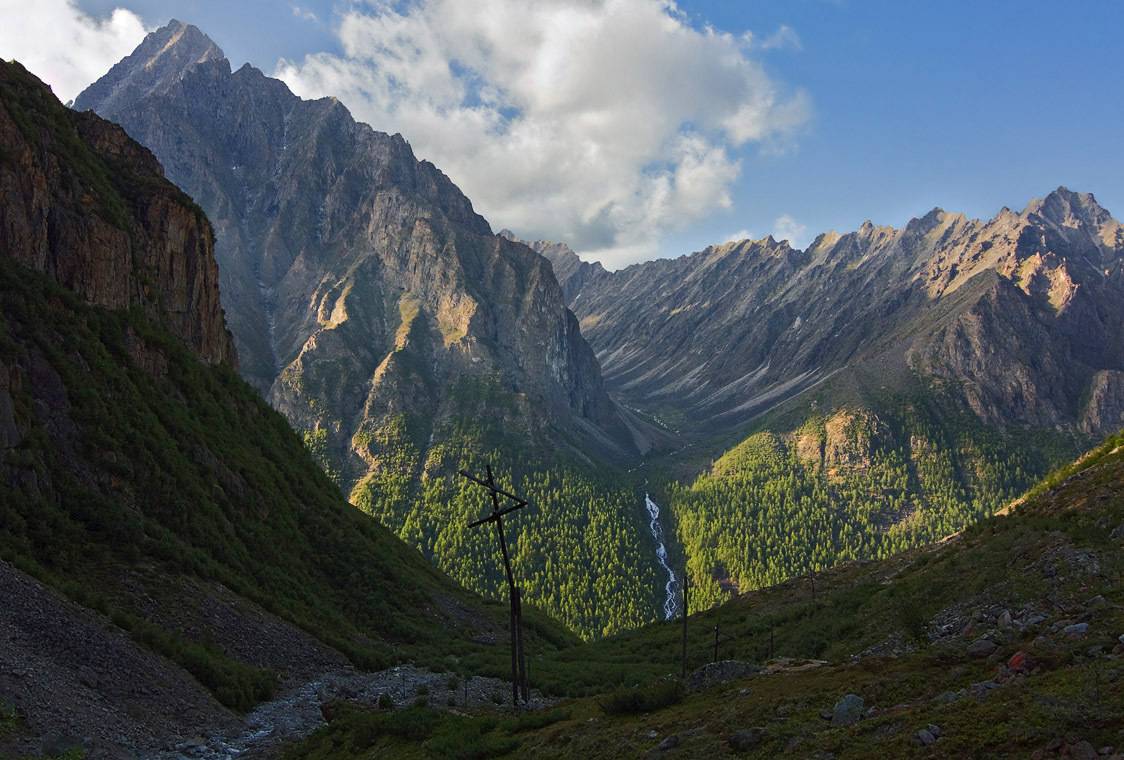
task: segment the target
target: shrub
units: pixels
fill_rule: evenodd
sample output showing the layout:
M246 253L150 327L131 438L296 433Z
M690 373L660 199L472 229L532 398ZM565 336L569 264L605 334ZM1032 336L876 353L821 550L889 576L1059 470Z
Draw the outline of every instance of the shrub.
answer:
M649 712L678 703L683 697L682 683L678 681L663 681L656 684L628 689L621 689L607 694L598 701L603 711L608 714L632 714Z

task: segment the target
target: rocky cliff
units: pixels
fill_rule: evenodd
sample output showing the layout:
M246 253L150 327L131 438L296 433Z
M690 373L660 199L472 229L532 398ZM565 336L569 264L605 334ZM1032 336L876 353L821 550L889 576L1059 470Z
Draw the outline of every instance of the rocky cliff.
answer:
M47 87L14 62L0 65L0 251L18 262L46 274L83 297L88 304L114 310L136 306L180 336L205 362L238 365L233 343L224 323L211 228L199 207L163 177L163 170L151 153L128 137L122 129L91 114L75 114L62 106Z
M551 262L552 269L569 304L589 283L609 274L599 262L585 262L571 249L565 244L546 241L529 242L521 240L510 231L505 229L499 235L515 242L527 245Z
M548 263L526 247L496 236L449 179L430 163L416 159L405 140L357 123L335 98L304 101L248 64L234 73L213 43L195 28L175 21L158 31L76 100L77 108L91 108L120 123L164 162L169 175L200 202L215 226L224 302L241 356L243 375L298 427L320 437L346 488L384 468L391 453L384 432L398 419L409 417L411 437L421 448L441 440L440 423L462 413L487 417L540 437L553 427L575 431L605 452L630 447L617 411L603 390L599 368L564 300ZM495 403L481 407L466 399L480 382L498 392Z
M953 382L976 414L988 424L1058 428L1101 436L1124 426L1121 379L1124 368L1124 229L1090 196L1061 188L1017 213L1006 209L986 223L936 209L899 230L865 224L856 233L824 233L804 252L772 239L730 243L677 259L648 262L591 279L575 291L570 302L601 361L608 385L631 404L685 415L711 426L742 422L840 373L857 370L884 388L900 387L910 373Z

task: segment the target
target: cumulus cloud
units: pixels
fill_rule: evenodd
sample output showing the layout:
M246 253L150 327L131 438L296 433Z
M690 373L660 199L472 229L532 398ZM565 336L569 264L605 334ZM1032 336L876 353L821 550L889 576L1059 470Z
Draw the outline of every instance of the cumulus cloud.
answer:
M722 242L727 243L733 243L740 242L744 240L752 240L754 236L748 229L743 229L741 230L730 234L724 237Z
M805 236L807 230L807 226L799 223L791 216L787 214L783 214L775 220L772 235L777 240L788 240L791 245L795 247L801 247L806 243Z
M315 54L299 62L282 61L275 73L302 97L336 96L377 129L404 134L419 156L433 161L454 180L495 227L509 227L526 239L558 239L614 268L653 255L661 238L731 206L731 189L742 171L740 153L752 144L775 151L808 117L809 105L802 91L788 91L767 75L753 56L761 46L748 37L690 25L670 0L479 0L371 0L344 13L338 29L343 55Z
M5 20L0 26L0 58L17 60L51 87L58 98L64 102L71 100L88 85L104 74L119 60L132 52L145 36L146 28L140 17L126 9L116 8L108 17L94 18L79 10L75 0L0 0L0 17Z

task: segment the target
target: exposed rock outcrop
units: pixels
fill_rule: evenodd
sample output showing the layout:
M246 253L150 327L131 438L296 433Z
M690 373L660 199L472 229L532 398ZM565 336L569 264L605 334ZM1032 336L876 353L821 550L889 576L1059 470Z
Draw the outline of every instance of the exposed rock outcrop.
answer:
M609 274L599 262L585 262L571 249L565 244L546 241L527 242L522 240L506 229L497 234L510 240L527 245L550 261L556 277L569 304L589 283Z
M128 137L122 129L90 113L78 115L62 106L47 87L16 63L0 65L0 251L22 264L45 273L83 297L89 304L114 310L137 306L172 330L207 362L238 365L232 339L226 329L220 299L211 228L200 210L185 195L163 177L163 171L151 153Z

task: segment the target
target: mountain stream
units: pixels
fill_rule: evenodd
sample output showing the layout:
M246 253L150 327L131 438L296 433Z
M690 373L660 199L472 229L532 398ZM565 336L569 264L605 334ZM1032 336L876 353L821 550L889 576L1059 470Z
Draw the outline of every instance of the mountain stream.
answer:
M656 554L658 562L668 575L668 580L665 586L665 598L663 606L664 620L672 620L678 613L678 596L676 592L677 580L676 574L667 561L668 555L664 540L663 529L659 517L659 508L646 491L645 496L645 505L650 517L650 529L657 546Z

